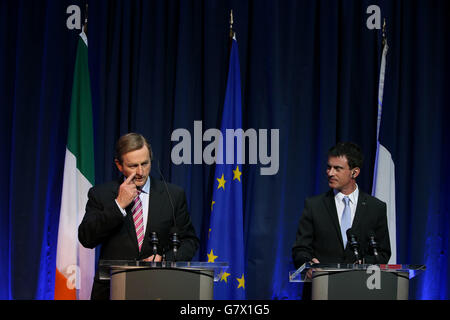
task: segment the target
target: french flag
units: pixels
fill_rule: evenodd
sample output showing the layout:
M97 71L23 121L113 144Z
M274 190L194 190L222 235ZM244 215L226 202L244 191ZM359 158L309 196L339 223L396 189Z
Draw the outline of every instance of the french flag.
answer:
M395 190L395 165L391 154L389 150L392 143L388 140L394 138L387 134L383 134L383 126L381 122L382 114L382 106L386 64L386 59L388 48L387 40L383 35L383 47L379 80L378 105L377 128L377 149L374 170L374 174L372 191L372 195L386 203L387 207L387 214L389 234L390 238L391 254L389 264L395 264L397 259L396 236L396 213Z

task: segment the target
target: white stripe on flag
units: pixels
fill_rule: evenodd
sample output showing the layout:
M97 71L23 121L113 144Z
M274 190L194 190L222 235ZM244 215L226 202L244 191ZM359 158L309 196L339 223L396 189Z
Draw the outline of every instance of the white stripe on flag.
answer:
M84 215L84 212L87 201L87 194L92 185L81 173L76 167L76 158L67 148L66 151L60 217L58 234L57 257L56 265L58 270L68 278L76 274L76 286L78 290L78 299L89 299L90 297L93 279L95 271L95 250L85 248L78 242L78 227Z
M389 262L391 264L395 264L397 259L396 254L397 253L396 246L396 212L395 189L395 166L390 153L382 144L378 144L377 165L373 195L387 204L387 215L391 249L391 256Z

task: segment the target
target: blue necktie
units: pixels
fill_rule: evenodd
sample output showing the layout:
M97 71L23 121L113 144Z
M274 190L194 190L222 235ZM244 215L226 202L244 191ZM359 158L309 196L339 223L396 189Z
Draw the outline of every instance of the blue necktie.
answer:
M341 223L341 231L344 247L345 248L347 244L347 237L346 232L350 227L351 229L351 213L350 206L349 202L350 200L348 196L345 196L343 199L345 205L342 216Z

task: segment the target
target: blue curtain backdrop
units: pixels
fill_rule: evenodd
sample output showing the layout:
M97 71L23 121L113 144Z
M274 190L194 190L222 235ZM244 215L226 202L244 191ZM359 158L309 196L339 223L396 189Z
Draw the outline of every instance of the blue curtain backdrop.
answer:
M427 265L427 271L411 283L411 297L417 299L449 299L449 236L450 184L447 174L450 152L450 26L450 1L379 0L319 1L231 0L225 1L89 1L89 53L94 113L96 182L108 181L118 175L113 165L114 142L124 132L137 131L148 137L166 178L186 190L192 220L201 239L201 247L195 259L205 261L214 167L205 164L175 165L171 162L171 132L178 128L186 128L193 134L194 120L201 120L203 129L219 128L224 101L229 57L229 10L233 9L241 68L243 129L280 129L279 172L272 176L260 176L260 165L245 165L242 171L246 264L246 292L249 299L299 299L302 286L289 283L287 273L293 269L291 250L305 198L326 191L325 166L327 149L341 139L354 141L362 146L366 159L358 184L367 193L371 190L376 141L377 93L381 51L381 31L366 28L367 6L375 4L381 8L381 18L386 18L389 46L382 123L390 122L396 142L391 151L396 165L398 262ZM67 0L41 1L0 1L0 139L2 148L0 182L0 299L53 299L56 246L69 107L78 31L66 28L67 6L74 4L81 8L83 21L85 1Z

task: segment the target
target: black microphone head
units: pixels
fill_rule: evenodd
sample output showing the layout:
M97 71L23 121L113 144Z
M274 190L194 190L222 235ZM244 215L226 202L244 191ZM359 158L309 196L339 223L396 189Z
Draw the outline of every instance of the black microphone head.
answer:
M357 238L354 234L351 228L346 231L348 243L353 252L355 256L356 261L358 261L360 259L359 250L359 244Z
M377 246L377 242L375 236L375 234L371 229L368 233L369 245L373 247L376 247Z
M360 245L359 244L357 238L354 234L351 228L349 228L346 232L347 236L347 239L351 247L355 247Z
M153 231L151 231L150 238L150 243L152 247L152 251L155 256L157 254L159 245L159 241L158 237L157 232Z
M174 256L173 259L175 262L177 258L176 257L178 249L181 243L181 242L179 238L179 231L177 227L175 226L170 229L171 240L173 252Z
M373 255L375 256L377 264L379 262L378 247L378 243L376 242L375 233L372 231L374 230L370 230L368 234L369 239L368 244L369 242L369 252Z
M151 231L151 235L150 239L152 243L160 241L158 239L157 232L153 231Z

